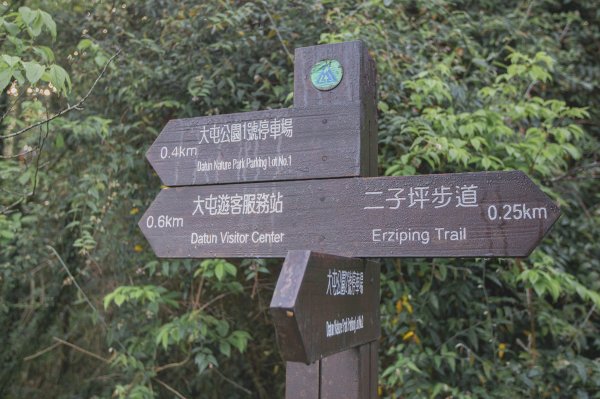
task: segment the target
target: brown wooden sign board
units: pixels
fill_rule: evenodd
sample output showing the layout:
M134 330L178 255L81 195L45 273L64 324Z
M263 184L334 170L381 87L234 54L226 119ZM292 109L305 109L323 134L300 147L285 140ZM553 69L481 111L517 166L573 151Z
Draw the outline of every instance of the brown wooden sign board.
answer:
M159 258L259 257L284 257L289 250L311 249L316 251L350 257L525 257L534 249L560 215L560 210L523 172L506 171L394 177L334 179L172 188L162 190L138 224Z
M286 361L299 362L309 364L329 355L378 339L380 335L379 309L380 267L378 263L352 258L348 258L306 251L290 251L285 259L270 306L270 310L277 334L277 339L282 356Z
M287 180L367 175L367 151L360 143L366 139L361 137L359 104L351 104L261 111L186 119L170 120L147 153L146 157L166 186L196 185L251 181Z

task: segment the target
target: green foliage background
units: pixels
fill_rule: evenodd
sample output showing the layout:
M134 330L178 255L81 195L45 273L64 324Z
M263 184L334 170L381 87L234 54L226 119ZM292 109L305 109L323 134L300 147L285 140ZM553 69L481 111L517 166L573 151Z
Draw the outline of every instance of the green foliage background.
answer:
M600 250L599 163L600 12L593 1L546 0L528 1L373 0L365 2L341 1L98 1L29 1L0 2L0 299L0 397L105 398L270 398L283 396L284 365L277 352L267 309L281 263L256 260L229 262L221 260L157 261L135 224L161 185L144 158L145 151L169 119L292 106L294 47L358 39L365 41L378 67L380 175L516 169L524 171L562 206L563 215L545 241L528 259L415 259L383 261L380 397L391 398L600 398ZM67 109L47 124L42 122Z

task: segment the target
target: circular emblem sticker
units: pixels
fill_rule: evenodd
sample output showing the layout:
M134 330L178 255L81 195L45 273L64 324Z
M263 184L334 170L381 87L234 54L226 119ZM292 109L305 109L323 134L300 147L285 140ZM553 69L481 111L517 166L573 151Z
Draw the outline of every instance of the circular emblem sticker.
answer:
M310 78L313 85L317 90L326 91L333 89L341 82L343 75L343 69L341 64L336 60L328 59L317 62L311 69Z

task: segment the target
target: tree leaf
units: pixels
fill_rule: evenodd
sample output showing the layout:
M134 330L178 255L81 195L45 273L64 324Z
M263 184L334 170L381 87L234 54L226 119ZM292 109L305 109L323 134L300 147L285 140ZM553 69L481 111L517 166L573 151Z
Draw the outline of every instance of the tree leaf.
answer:
M215 275L220 282L223 279L225 270L222 262L219 262L215 267Z
M48 12L41 11L41 19L51 34L53 39L56 39L57 34L56 25L55 21L53 19L50 14L46 13Z
M49 67L48 73L48 78L50 82L55 87L60 91L66 94L71 88L71 82L68 73L59 65L54 64Z
M11 82L12 78L12 70L10 69L4 69L0 70L0 93L2 93Z
M15 65L21 61L20 57L8 55L9 54L2 54L1 59L11 68L15 67Z
M6 30L9 34L13 36L17 36L19 32L19 28L17 24L9 22L5 20L3 20L3 25Z
M44 24L41 13L39 10L35 10L37 11L34 11L35 15L35 19L34 19L32 24L30 24L30 28L29 33L34 37L36 37L40 35L42 31Z
M114 298L114 303L119 307L125 302L126 298L126 296L122 294L116 294Z
M236 276L237 272L237 268L232 264L228 262L224 262L224 266L225 270L226 273L232 276Z
M231 353L231 345L226 341L220 341L219 346L220 352L226 356L226 357L230 357Z
M78 43L77 48L77 50L81 51L84 50L93 45L93 44L92 40L88 39L83 39Z
M33 46L33 51L40 57L41 57L42 61L49 63L49 62L53 62L55 58L52 49L46 46L35 46L34 48Z
M26 77L29 82L33 85L38 82L38 81L42 76L45 71L45 67L35 62L21 62L25 70Z
M19 14L22 20L26 25L30 25L32 24L36 17L36 12L35 12L28 7L23 6L18 9Z

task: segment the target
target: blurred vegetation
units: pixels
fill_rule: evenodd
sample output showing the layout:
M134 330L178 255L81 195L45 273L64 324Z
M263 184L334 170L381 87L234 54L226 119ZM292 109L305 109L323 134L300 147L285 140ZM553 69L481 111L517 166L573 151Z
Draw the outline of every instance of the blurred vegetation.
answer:
M283 398L285 369L277 350L267 310L280 265L279 261L157 260L135 224L161 186L143 154L169 119L292 106L293 62L289 54L295 47L357 39L365 41L378 67L379 153L380 175L393 175L515 169L524 171L562 206L563 215L545 241L528 259L391 259L383 261L380 396L386 398L600 398L600 258L599 155L600 15L596 2L560 0L519 1L381 0L366 1L180 1L172 0L120 1L1 1L0 7L0 397L97 398Z

